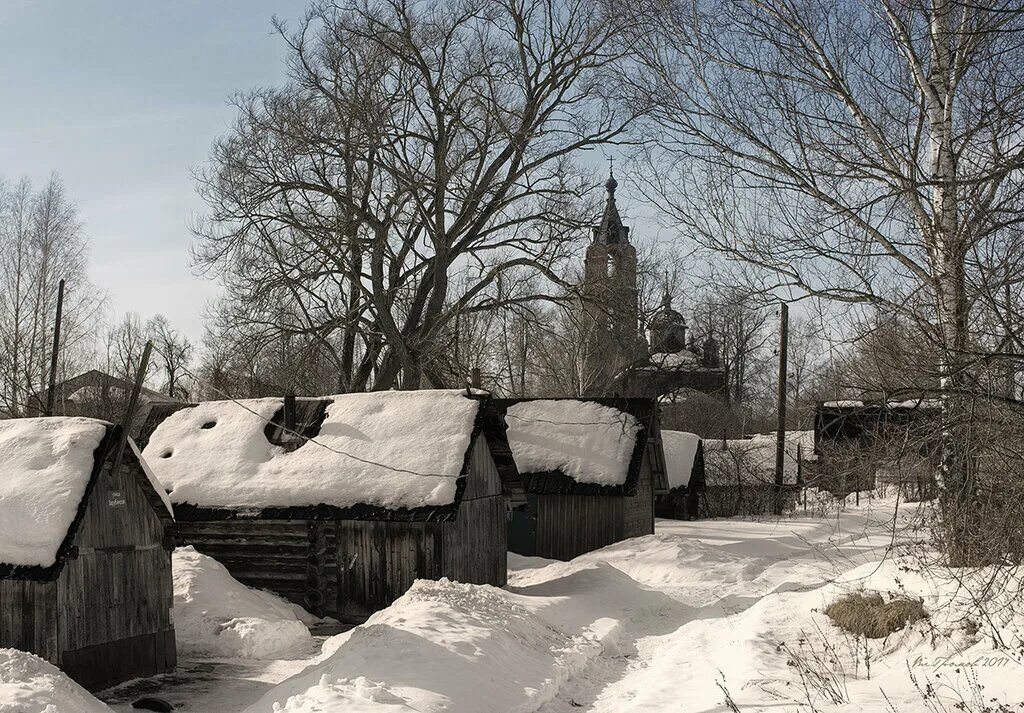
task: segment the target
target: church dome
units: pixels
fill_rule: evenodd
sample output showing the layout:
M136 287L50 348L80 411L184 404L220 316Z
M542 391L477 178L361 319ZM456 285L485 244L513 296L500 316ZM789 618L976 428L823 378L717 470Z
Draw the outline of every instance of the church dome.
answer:
M670 296L666 293L664 303L652 317L648 325L650 346L652 353L676 353L686 349L686 337L687 323L682 314L672 308Z

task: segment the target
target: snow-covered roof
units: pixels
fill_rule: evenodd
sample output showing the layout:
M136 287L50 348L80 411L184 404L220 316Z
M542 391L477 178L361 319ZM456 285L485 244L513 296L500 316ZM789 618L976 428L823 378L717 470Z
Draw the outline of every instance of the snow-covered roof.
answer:
M693 470L694 462L701 439L695 434L680 431L662 430L661 435L665 458L665 462L669 488L671 489L688 485Z
M822 405L827 408L856 408L863 407L865 403L859 400L836 400L832 401L825 401Z
M242 509L325 505L343 508L358 505L372 505L391 509L451 505L455 500L457 479L461 475L481 402L455 390L361 393L327 397L326 417L316 436L291 452L267 440L265 426L283 406L283 398L206 402L174 412L153 430L143 454L175 504L187 503L201 507Z
M706 479L709 485L727 485L735 483L738 475L744 482L765 484L774 482L776 451L776 433L766 433L743 439L705 439L703 443L706 468ZM816 460L813 449L814 432L810 430L786 431L783 477L785 483L795 484L798 470L797 461L798 449L803 462Z
M109 424L98 420L78 417L55 417L0 420L0 563L11 565L49 567L55 563L59 548L74 521L94 468L94 454L106 433Z
M540 399L519 402L509 406L506 413L507 437L519 472L526 474L559 471L579 483L602 485L621 485L625 483L640 427L639 421L632 415L616 408L589 401Z
M691 351L685 349L677 352L652 353L649 360L654 367L667 369L685 367L695 367L700 366L700 357Z

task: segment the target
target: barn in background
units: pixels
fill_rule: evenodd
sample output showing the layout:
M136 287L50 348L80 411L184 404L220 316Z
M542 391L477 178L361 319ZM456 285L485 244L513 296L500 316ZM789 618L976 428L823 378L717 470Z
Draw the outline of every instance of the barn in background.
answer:
M28 406L28 416L56 415L63 416L80 416L121 423L133 388L132 382L95 369L92 369L56 384L54 394L54 414L46 414L46 405L50 396L48 388L32 398ZM132 420L130 435L137 436L142 425L152 411L185 404L179 399L142 386L139 395L139 401Z
M698 519L700 512L700 499L705 490L706 482L703 440L696 434L678 431L662 430L661 437L665 458L665 466L668 485L668 491L656 496L655 510L658 517L688 520Z
M0 420L0 646L30 651L52 662L85 687L96 690L134 678L151 676L172 670L176 662L172 609L171 551L173 522L170 507L131 443L121 441L121 429L98 420L75 417Z
M241 582L278 593L318 614L358 623L401 596L417 578L448 578L468 583L505 585L507 572L506 513L508 502L524 499L505 440L504 424L487 397L454 390L349 394L335 397L207 402L173 411L160 424L147 424L146 456L174 502L180 541L218 560Z
M513 512L509 528L510 550L519 554L566 560L627 538L654 533L654 491L667 489L655 400L649 399L597 398L593 399L534 399L500 400L496 402L506 419L508 441L527 497L528 507Z

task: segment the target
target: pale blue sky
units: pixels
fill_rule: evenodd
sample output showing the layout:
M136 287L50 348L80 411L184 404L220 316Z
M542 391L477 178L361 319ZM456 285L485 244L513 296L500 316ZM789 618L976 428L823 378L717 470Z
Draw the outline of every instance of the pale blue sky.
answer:
M191 170L204 162L213 139L225 131L233 116L226 100L234 91L280 82L283 76L283 44L272 35L271 16L296 20L304 11L306 0L0 0L0 175L12 180L24 174L39 182L55 171L62 176L92 244L90 270L94 284L109 291L112 308L118 313L131 309L147 317L159 311L196 339L202 336L202 308L217 289L211 281L194 277L189 266L189 219L204 209L194 190Z
M25 174L40 183L52 172L61 174L91 243L90 272L94 284L109 293L111 312L118 316L131 309L146 318L160 312L197 341L202 338L204 306L218 292L215 282L195 276L189 265L189 220L205 209L196 193L191 171L205 162L213 140L227 129L234 116L228 101L231 94L257 86L277 84L284 80L284 44L273 34L272 15L295 22L302 16L308 0L0 0L0 176L13 180ZM624 177L620 176L619 205L627 221L634 224L633 240L655 239L660 233ZM602 184L605 167L601 155L590 156Z

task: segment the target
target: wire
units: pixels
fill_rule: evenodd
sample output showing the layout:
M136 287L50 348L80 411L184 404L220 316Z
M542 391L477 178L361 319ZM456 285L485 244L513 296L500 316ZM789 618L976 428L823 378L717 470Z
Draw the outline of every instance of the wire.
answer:
M364 458L332 447L304 434L268 419L225 392L219 389L187 368L181 367L182 372L219 395L223 396L225 401L229 401L255 416L266 424L271 425L295 436L308 443L312 443L328 451L359 462L388 470L394 472L423 477L432 477L452 479L459 479L462 475L453 476L439 473L424 473L394 466Z

